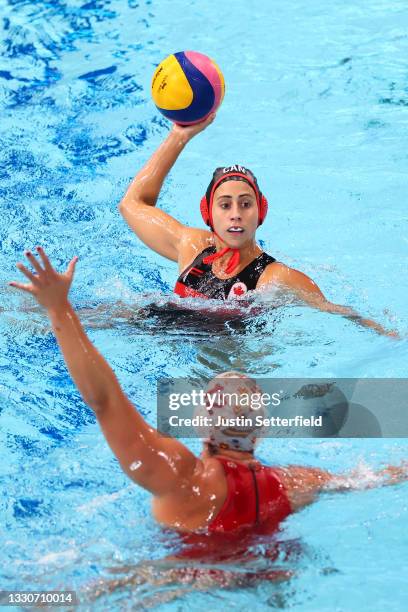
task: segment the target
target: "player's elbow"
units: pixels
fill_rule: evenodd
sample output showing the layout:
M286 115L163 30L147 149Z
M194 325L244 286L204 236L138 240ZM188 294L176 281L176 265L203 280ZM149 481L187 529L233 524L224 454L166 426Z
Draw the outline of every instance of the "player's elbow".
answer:
M103 413L105 413L109 405L109 400L108 396L104 393L97 393L99 394L91 393L83 393L82 396L84 401L93 411L96 415L100 415Z
M125 196L120 202L118 206L119 212L120 212L122 216L126 218L127 214L133 209L134 210L136 203L132 201L131 201Z

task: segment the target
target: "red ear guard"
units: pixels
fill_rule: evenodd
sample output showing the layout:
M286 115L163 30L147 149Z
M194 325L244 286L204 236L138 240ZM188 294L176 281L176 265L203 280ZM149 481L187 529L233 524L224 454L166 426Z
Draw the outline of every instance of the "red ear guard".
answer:
M209 205L207 201L207 197L203 196L200 202L200 211L203 219L206 225L207 225L213 229L212 224L210 218L210 214ZM267 214L268 210L268 204L267 200L265 196L260 194L261 195L260 202L258 200L259 215L258 222L258 226L262 224Z
M265 196L261 194L261 200L259 206L259 220L258 225L261 225L265 219L268 211L268 202Z
M200 202L200 211L203 219L206 225L210 226L210 222L209 209L206 196L203 196Z

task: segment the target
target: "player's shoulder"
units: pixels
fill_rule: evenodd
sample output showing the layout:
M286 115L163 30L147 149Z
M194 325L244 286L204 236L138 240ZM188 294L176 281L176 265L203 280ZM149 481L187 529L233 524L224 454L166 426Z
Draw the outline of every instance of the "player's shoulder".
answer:
M183 239L197 240L208 241L210 242L212 238L212 233L208 230L186 226L183 226Z
M192 249L196 253L203 250L207 248L213 244L213 239L212 234L210 231L202 229L184 226L182 233L180 242L181 246L188 249Z
M200 253L213 244L211 232L196 228L184 227L179 244L179 267L180 271L184 270Z
M265 268L260 277L257 285L258 287L267 283L276 282L281 282L287 279L291 272L297 272L283 263L276 261L268 264Z

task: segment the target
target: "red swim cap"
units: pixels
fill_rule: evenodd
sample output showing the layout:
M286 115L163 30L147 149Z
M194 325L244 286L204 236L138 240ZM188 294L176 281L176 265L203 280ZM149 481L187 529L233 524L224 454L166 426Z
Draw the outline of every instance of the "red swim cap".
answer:
M214 171L213 176L204 196L201 200L200 205L200 209L204 222L214 231L212 219L212 209L214 193L218 186L229 180L240 180L248 183L254 190L256 195L258 208L258 226L262 224L266 216L268 208L268 204L266 198L262 194L259 188L256 177L249 169L239 165L233 165L225 167L219 167Z

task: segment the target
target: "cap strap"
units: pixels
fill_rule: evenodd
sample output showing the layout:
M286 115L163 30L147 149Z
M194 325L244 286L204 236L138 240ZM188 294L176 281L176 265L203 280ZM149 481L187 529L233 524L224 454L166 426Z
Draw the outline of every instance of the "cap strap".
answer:
M231 252L232 254L225 267L224 271L228 274L232 273L239 264L240 260L240 254L239 250L226 246L222 250L203 258L203 264L210 264L220 258L227 253Z

